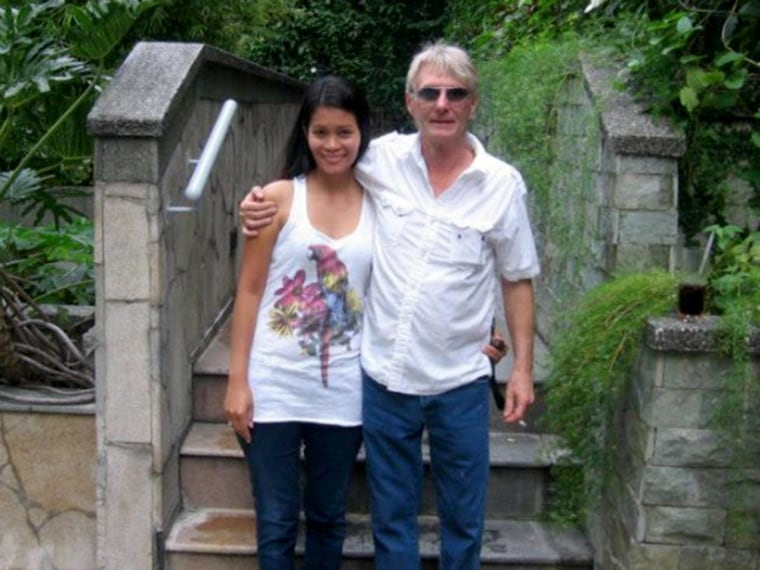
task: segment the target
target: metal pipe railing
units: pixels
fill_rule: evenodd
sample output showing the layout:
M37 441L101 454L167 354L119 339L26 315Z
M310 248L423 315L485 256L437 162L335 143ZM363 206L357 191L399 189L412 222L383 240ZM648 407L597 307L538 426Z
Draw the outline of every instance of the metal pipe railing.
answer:
M184 196L189 200L196 201L200 198L207 183L227 134L232 120L238 108L238 103L234 100L228 99L224 103L200 156L197 160L189 160L196 165L184 192ZM168 210L174 212L182 212L193 211L195 207L170 206Z

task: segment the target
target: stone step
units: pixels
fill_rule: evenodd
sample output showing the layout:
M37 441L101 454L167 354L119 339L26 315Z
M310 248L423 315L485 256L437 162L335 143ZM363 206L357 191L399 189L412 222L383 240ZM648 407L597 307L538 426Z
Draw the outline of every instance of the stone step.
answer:
M490 437L490 457L489 500L487 504L487 516L494 518L532 518L541 515L545 509L548 479L548 469L562 454L557 437L545 434L491 432ZM180 468L183 497L188 505L204 507L239 508L250 505L252 500L245 461L231 428L222 423L194 422L182 446L180 457ZM360 452L349 499L349 512L369 513L368 496L366 489L363 453ZM423 447L426 473L423 494L422 514L435 514L433 485L429 474L429 459L427 448Z
M165 545L165 569L170 570L250 570L256 567L255 516L252 510L230 509L200 509L181 513L167 538ZM544 570L573 568L587 570L592 570L592 553L586 538L578 530L558 528L542 522L487 519L481 556L483 568L494 570ZM350 515L348 534L344 546L343 570L368 570L373 568L373 549L368 515ZM420 520L420 551L423 562L421 567L426 570L436 568L438 549L437 518L424 516ZM298 557L303 551L303 537L299 536L296 549Z

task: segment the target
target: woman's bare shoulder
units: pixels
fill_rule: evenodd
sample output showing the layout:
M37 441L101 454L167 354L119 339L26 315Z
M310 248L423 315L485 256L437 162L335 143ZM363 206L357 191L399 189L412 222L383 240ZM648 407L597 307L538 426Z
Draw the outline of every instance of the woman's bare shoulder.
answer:
M277 206L277 212L275 215L275 219L280 227L285 223L289 215L293 197L294 188L293 181L288 179L282 179L271 182L262 188L264 197L264 201L273 201Z
M281 179L272 182L266 185L262 189L265 200L271 200L281 204L285 201L289 201L291 199L293 191L293 180Z

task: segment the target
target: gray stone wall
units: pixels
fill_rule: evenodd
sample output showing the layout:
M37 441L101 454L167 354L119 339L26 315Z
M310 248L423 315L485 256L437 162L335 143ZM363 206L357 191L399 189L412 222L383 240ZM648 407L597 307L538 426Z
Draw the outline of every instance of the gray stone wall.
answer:
M723 389L723 380L733 363L718 353L715 333L718 320L713 316L690 322L669 318L652 319L648 324L647 339L632 377L626 400L622 405L615 437L617 444L615 472L589 527L596 554L596 567L608 570L760 570L760 469L737 470L728 444L713 427L712 416ZM750 490L740 508L749 513L754 527L747 533L734 533L730 489L737 479L749 482ZM760 342L753 338L753 365L760 373Z
M127 559L134 570L154 568L159 562L158 539L180 504L178 477L178 447L190 421L191 365L226 312L234 291L237 253L237 204L252 184L268 181L296 113L302 87L298 82L201 44L138 43L88 115L88 128L95 137L95 235L97 352L96 357L98 460L97 480L98 568L120 568ZM171 207L187 205L182 193L194 168L189 160L198 158L224 101L230 97L240 104L206 189L193 212L173 212Z
M671 271L678 266L679 242L677 218L678 160L685 150L683 136L666 125L656 123L626 94L612 88L614 74L581 60L575 77L567 82L558 100L557 132L551 196L551 215L541 212L535 213L547 222L537 229L543 276L537 281L538 325L541 336L549 341L558 314L572 304L577 297L619 270L658 267Z

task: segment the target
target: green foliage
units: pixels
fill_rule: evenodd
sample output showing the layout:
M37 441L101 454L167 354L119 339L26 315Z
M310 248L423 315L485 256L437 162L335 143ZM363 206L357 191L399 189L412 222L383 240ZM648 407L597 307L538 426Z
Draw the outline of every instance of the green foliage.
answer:
M481 73L481 103L474 128L482 137L490 150L517 167L524 176L529 189L531 220L541 240L547 270L543 280L544 289L562 300L563 307L569 305L591 257L595 236L589 235L591 223L587 221L595 195L594 173L599 153L599 116L595 108L580 108L572 101L568 104L564 99L580 89L579 52L590 45L575 34L569 33L552 40L537 40L515 46L510 52L497 59L476 61ZM563 107L574 109L571 117L559 111ZM562 137L556 136L561 128Z
M567 315L566 323L551 347L551 370L548 380L545 417L548 428L562 436L571 453L571 458L581 466L583 485L578 484L578 473L566 469L570 477L569 482L559 473L559 486L554 515L563 521L582 521L610 469L611 454L614 447L611 426L626 386L627 378L637 355L646 320L652 316L662 315L672 311L675 303L676 278L671 274L657 270L651 272L620 275L589 291L574 310Z
M583 521L610 473L615 445L613 423L620 410L648 317L671 313L675 306L676 277L667 273L655 271L619 276L589 291L566 319L566 323L550 348L552 365L548 383L545 418L548 428L563 437L582 473L563 466L555 472L557 484L553 516L564 521ZM750 357L748 343L753 327L760 325L760 232L750 233L736 226L711 226L706 231L713 236L714 257L706 280L710 312L721 316L719 330L720 349L731 363L723 378L722 389L711 419L713 427L721 434L732 455L734 478L729 494L734 534L746 536L752 516L743 507L751 488L742 470L754 467L760 447L760 418L755 412L760 400L760 385Z
M113 61L109 59L139 16L166 0L90 0L86 2L66 2L62 0L50 0L42 2L25 2L0 6L0 198L34 211L38 223L46 213L52 214L56 222L72 219L73 212L58 200L61 193L50 188L78 185L91 179L91 142L85 131L84 117L104 79L104 74Z
M135 28L133 35L142 39L160 39L166 41L189 41L202 42L239 55L243 55L252 38L260 36L274 42L280 41L277 34L270 24L282 19L286 19L295 7L295 0L241 0L234 2L214 0L170 0L151 12L149 16L141 20Z
M540 206L535 212L539 217L548 210L552 181L552 169L555 159L554 139L556 132L557 97L568 79L575 73L580 45L578 38L568 35L560 41L538 41L516 47L503 57L494 60L478 61L481 78L481 106L477 120L477 127L487 133L489 148L517 167L528 181L534 198Z
M732 451L733 484L728 488L732 512L732 532L738 537L747 537L751 534L753 516L746 508L753 489L742 470L755 468L760 447L760 417L756 412L760 399L760 380L753 366L748 348L748 341L752 334L752 327L760 327L760 232L749 232L736 226L711 226L705 230L713 235L715 254L708 277L708 297L714 312L722 315L720 325L720 349L733 363L723 379L723 392L714 413L713 424L724 435L727 447Z
M407 114L403 102L404 84L407 68L412 56L424 42L436 39L442 35L445 4L432 0L421 0L417 2L352 2L348 0L334 0L326 2L304 0L298 3L298 7L289 18L272 23L281 40L277 43L267 42L262 37L254 38L248 48L249 58L308 82L316 76L330 71L350 78L366 91L371 107L385 114L383 130L408 126Z
M174 3L162 11L163 21L150 23L149 36L158 39L192 39L222 48L267 67L307 82L327 72L340 74L350 78L365 90L372 108L381 115L385 115L379 128L386 129L409 126L403 104L404 78L411 57L422 43L443 36L445 4L434 0L407 1L293 0L269 0L265 3L251 2L230 3L192 0ZM274 10L261 11L260 4L272 5Z
M655 114L666 117L686 133L687 153L680 165L679 221L687 243L693 243L702 228L712 223L726 224L725 179L734 178L746 181L756 192L749 205L760 214L760 42L760 0L693 0L678 3L668 0L607 0L586 13L587 0L488 0L471 9L465 0L450 0L449 5L451 16L448 30L452 37L470 46L480 59L497 58L523 46L552 41L572 31L597 46L594 51L603 51L611 64L615 62L624 70L621 83L634 92Z
M745 323L760 323L760 231L749 232L735 225L717 226L708 227L705 231L713 235L715 252L708 278L708 284L712 294L712 308L716 314L725 314L736 311L746 314Z
M760 2L755 0L736 2L694 2L666 12L660 19L641 19L632 37L635 48L628 61L629 84L654 113L667 116L684 130L687 141L687 151L680 165L681 189L679 219L688 243L709 223L726 224L725 181L731 176L746 180L756 191L755 206L760 194L760 127L756 115L760 109L760 50L756 39L760 29ZM750 126L749 130L732 126L739 120Z
M59 229L53 226L37 226L30 228L19 226L0 225L0 265L9 273L13 274L25 291L37 302L59 304L94 305L93 232L92 223L82 218L78 218Z

